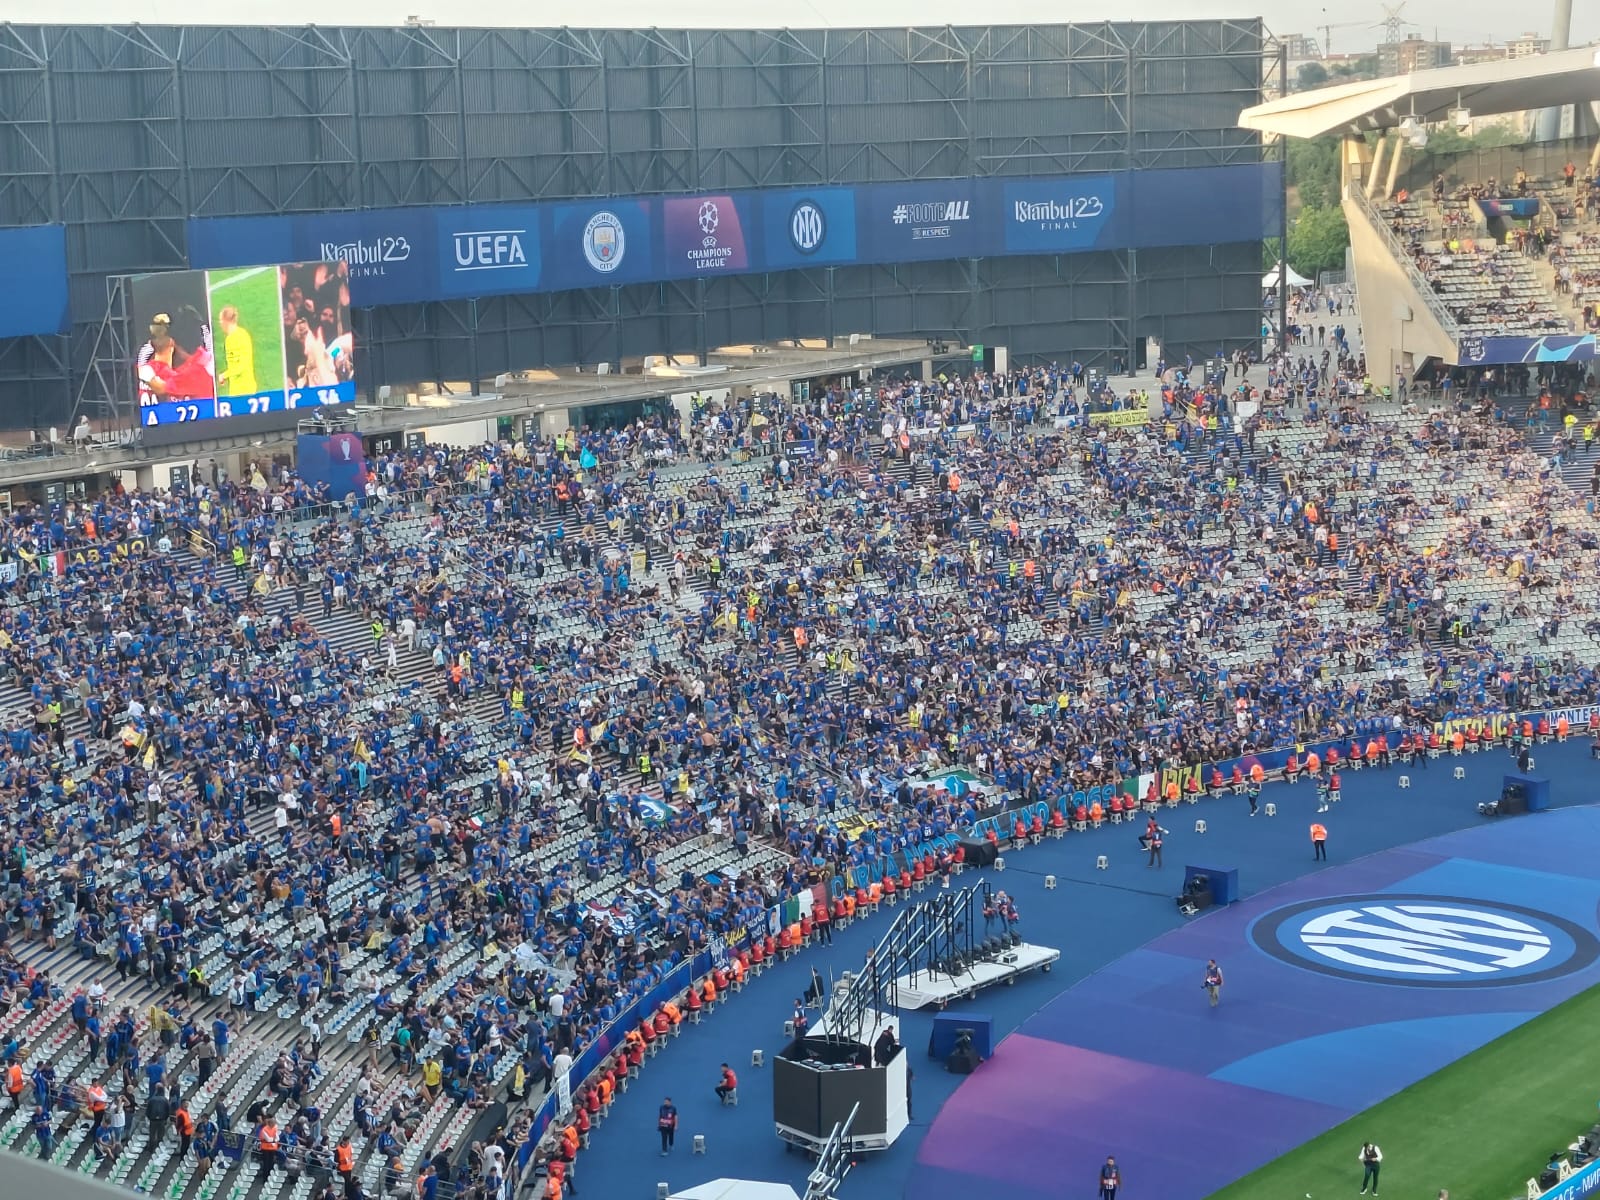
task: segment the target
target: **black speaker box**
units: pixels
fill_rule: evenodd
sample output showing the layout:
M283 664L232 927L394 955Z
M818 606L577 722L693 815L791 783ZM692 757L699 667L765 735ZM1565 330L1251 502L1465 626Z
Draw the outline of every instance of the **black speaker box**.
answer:
M975 1049L968 1047L967 1049L952 1051L946 1061L947 1070L952 1073L964 1075L973 1073L981 1060Z

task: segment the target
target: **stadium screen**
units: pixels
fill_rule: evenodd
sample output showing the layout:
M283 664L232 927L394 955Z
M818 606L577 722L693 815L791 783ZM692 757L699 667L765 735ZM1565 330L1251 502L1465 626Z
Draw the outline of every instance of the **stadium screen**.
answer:
M158 273L131 277L127 283L134 340L142 340L135 364L141 426L158 426L340 405L353 402L356 396L355 364L347 263L305 262L267 266Z

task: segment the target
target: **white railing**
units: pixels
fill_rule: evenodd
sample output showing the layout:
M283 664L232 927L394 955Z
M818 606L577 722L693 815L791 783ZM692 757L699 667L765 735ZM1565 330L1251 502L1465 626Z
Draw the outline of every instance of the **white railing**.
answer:
M1459 323L1449 311L1420 270L1405 245L1389 226L1361 186L1352 186L1348 191L1348 195L1379 234L1429 311L1452 341L1459 341L1461 334Z

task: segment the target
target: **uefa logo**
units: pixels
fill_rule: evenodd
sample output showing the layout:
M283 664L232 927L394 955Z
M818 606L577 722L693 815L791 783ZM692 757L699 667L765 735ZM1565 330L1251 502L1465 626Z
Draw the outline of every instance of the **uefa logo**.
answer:
M624 230L619 218L612 212L603 210L594 214L586 224L583 235L583 250L589 265L598 272L611 273L622 263L626 246Z
M720 223L720 211L716 201L708 200L701 204L698 213L698 223L702 232L710 239L716 232ZM708 241L708 245L713 243Z
M792 210L789 221L789 234L792 245L801 255L811 255L821 247L826 237L826 220L822 209L812 200L806 199L798 202Z
M1396 985L1438 988L1490 987L1526 984L1558 978L1590 966L1600 954L1600 943L1590 931L1562 918L1503 902L1443 897L1376 894L1305 902L1276 910L1255 923L1249 933L1256 946L1284 963L1344 979Z

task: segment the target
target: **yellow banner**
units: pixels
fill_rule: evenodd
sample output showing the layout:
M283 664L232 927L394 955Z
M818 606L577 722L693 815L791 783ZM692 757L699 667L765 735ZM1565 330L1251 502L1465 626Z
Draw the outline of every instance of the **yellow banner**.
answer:
M1464 733L1469 729L1477 729L1480 735L1488 733L1496 740L1503 739L1513 725L1513 719L1509 714L1500 713L1485 717L1461 718L1434 723L1434 731L1442 742L1448 742L1458 730Z
M1148 410L1129 410L1089 413L1088 418L1090 424L1114 427L1131 427L1149 424L1150 420Z

